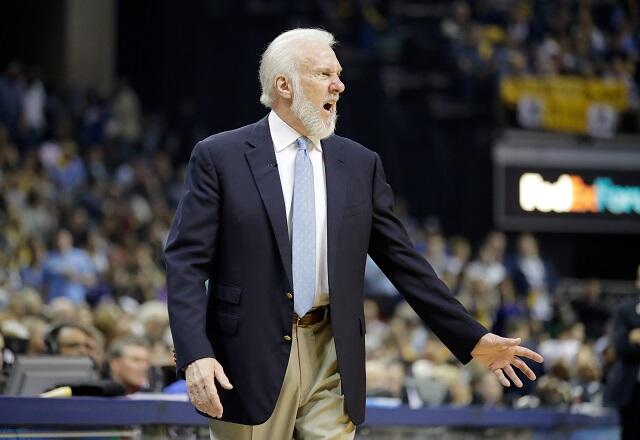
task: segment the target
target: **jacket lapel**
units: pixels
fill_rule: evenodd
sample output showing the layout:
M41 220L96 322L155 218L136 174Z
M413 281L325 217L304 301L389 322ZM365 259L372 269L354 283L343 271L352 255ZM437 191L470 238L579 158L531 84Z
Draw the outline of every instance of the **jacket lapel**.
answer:
M245 153L247 160L272 227L283 265L291 290L293 285L291 247L288 232L284 200L281 183L276 163L276 158L274 148L269 129L268 118L266 117L257 123L247 141L253 148Z
M334 291L333 286L334 273L336 254L338 248L339 236L346 197L346 183L347 179L345 167L345 159L342 145L334 135L322 141L325 167L326 183L327 211L327 251L329 292Z

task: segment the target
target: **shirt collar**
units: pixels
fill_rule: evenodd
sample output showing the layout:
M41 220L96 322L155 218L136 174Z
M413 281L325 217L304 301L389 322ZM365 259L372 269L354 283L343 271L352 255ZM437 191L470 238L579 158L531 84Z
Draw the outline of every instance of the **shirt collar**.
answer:
M270 132L276 153L280 152L295 142L302 135L286 123L273 111L271 111L268 117ZM314 137L308 136L309 139L314 148L318 148L318 151L322 152L322 148L320 140Z

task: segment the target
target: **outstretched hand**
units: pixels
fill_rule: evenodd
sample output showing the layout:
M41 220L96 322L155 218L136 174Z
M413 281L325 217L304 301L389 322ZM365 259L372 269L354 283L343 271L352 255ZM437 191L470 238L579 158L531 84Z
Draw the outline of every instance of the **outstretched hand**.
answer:
M471 353L472 357L478 362L492 370L502 385L506 387L510 387L510 383L506 376L519 388L523 386L522 382L514 371L513 366L519 369L531 380L535 380L536 377L534 373L529 367L520 357L528 358L539 363L543 362L543 357L539 354L527 348L520 346L521 339L505 338L492 333L487 333L480 339Z

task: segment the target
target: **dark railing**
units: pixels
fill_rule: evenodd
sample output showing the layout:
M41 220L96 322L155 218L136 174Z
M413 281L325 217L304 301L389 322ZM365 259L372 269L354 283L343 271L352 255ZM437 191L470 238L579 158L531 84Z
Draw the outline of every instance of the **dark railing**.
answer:
M189 429L191 438L206 438L207 419L195 412L191 404L185 401L157 399L151 394L147 400L120 398L85 398L53 399L0 396L0 439L9 438L77 437L90 438L145 438L149 435L160 438L182 437L180 430ZM383 438L390 433L394 433L393 438L413 438L434 429L441 429L449 431L475 432L487 430L521 433L600 433L599 438L616 438L618 430L618 418L615 412L603 409L591 414L549 408L522 410L475 407L444 407L412 409L407 407L386 408L368 406L365 424L358 431L358 438Z

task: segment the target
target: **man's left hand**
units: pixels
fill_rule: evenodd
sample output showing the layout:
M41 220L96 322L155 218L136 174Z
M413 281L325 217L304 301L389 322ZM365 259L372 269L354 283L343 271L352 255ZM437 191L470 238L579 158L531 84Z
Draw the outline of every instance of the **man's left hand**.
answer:
M504 338L492 333L487 333L480 339L471 353L473 358L493 371L502 385L506 387L510 387L510 383L506 376L519 388L523 386L522 382L515 373L513 366L519 369L531 380L535 380L536 376L533 372L520 357L525 357L533 360L539 363L543 362L543 357L539 354L527 348L520 346L521 339Z

